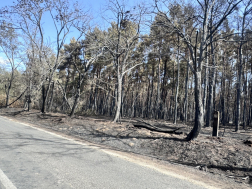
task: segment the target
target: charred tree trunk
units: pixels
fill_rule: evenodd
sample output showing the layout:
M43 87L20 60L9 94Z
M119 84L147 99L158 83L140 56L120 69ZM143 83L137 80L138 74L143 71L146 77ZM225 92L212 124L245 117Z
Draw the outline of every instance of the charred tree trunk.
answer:
M47 103L46 102L48 98L49 94L49 92L51 84L52 79L49 79L49 81L48 85L46 89L44 87L44 94L42 107L41 112L44 113L46 112L46 107Z
M226 123L226 105L225 101L226 89L226 84L225 82L226 78L225 67L224 65L223 70L221 84L221 111L222 115L221 118L221 122L225 127ZM225 56L223 59L223 64L225 64Z
M46 104L45 106L46 102L46 96L45 98L46 94L46 90L44 84L42 86L42 107L41 112L44 113L45 113L45 108Z
M157 91L156 106L156 116L155 114L156 119L160 118L160 66L161 58L160 56L162 55L159 55L158 67L157 82Z
M244 90L244 94L243 105L244 103L243 108L243 129L246 130L247 122L246 120L247 116L247 105L246 107L247 101L247 73L245 73L246 71L246 66L245 64L245 69L244 74L243 74L245 78L244 79L244 88L243 92Z
M70 117L74 117L73 116L78 105L79 100L80 96L80 90L82 83L84 79L84 74L83 76L80 72L79 75L77 89L75 96L74 105L73 103L72 109L70 115Z
M184 120L186 124L187 121L188 107L188 87L189 73L189 66L188 64L190 63L190 59L187 64L187 70L185 84L185 90L184 105Z
M177 118L178 101L179 85L180 69L180 61L179 56L180 52L179 39L179 35L178 38L178 47L177 62L177 77L176 86L175 101L174 116L174 122L172 123L176 124Z
M215 78L215 65L216 67L215 58L214 49L213 40L213 36L210 37L211 49L211 57L212 65L212 69L210 69L210 73L209 88L209 93L207 107L206 125L206 127L210 127L212 125L210 125L213 113L213 104L214 94Z
M207 94L208 90L207 92L207 87L209 83L208 84L209 80L208 63L209 58L208 55L208 51L206 47L206 56L205 54L206 58L205 73L204 82L204 86L203 101L203 107L204 115L205 117L206 110Z
M195 75L195 91L194 89L195 95L195 121L194 126L190 133L188 134L187 139L188 140L193 140L197 138L201 130L203 123L203 106L202 102L201 87L201 73L199 70Z
M235 127L235 131L237 132L239 131L240 119L240 115L241 107L240 103L241 99L241 89L242 85L241 82L242 78L241 80L242 70L242 45L240 45L239 50L239 60L238 69L237 82L237 86L236 103L236 116Z
M149 108L150 106L149 112L149 116L147 117L152 118L153 116L153 98L154 84L154 65L152 68L152 72L151 87L151 92L149 100L149 105L150 103Z
M206 123L206 127L210 127L211 126L211 122L213 110L213 94L214 88L215 74L215 70L211 70L211 73L209 85L209 92L208 99L207 108Z
M9 86L5 85L6 99L6 108L9 108L9 102L10 96L10 92L14 78L14 70L15 72L14 68L12 68L11 77L12 78L8 79L8 85Z
M8 85L9 86L5 85L6 95L6 108L9 108L9 98L10 92L11 84L9 81Z
M51 111L53 102L54 94L54 82L52 83L51 92L51 97L49 106L48 110Z

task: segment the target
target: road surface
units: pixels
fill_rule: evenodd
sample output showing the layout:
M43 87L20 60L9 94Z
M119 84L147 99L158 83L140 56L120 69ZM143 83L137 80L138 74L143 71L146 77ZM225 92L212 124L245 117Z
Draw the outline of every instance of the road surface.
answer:
M147 189L151 188L156 189L202 189L204 187L180 178L171 176L150 168L124 159L100 149L87 144L83 144L60 136L13 121L0 116L0 187L10 189L55 189L53 188L66 189L70 188L79 189L132 189Z

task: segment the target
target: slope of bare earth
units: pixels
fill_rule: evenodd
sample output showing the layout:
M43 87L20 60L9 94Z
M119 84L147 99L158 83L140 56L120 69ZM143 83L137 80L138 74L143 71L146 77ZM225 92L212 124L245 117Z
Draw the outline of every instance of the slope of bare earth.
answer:
M34 124L41 127L59 132L88 141L93 143L105 145L118 150L142 155L159 160L163 162L175 163L193 167L205 173L210 173L221 178L229 182L238 184L239 188L248 187L252 187L252 144L249 143L252 141L252 128L248 128L246 131L242 130L238 133L233 132L234 128L232 126L220 127L219 137L211 137L211 128L203 128L199 137L194 141L188 142L184 140L186 134L191 130L191 126L180 124L175 125L163 120L144 120L143 122L129 119L123 119L121 124L112 123L110 117L94 116L77 116L71 118L64 114L56 113L50 113L42 114L37 110L33 110L29 112L19 109L11 108L9 109L0 109L0 115L11 117L15 119ZM150 130L141 126L142 123L152 125L164 130L179 128L179 132L171 133L158 132Z

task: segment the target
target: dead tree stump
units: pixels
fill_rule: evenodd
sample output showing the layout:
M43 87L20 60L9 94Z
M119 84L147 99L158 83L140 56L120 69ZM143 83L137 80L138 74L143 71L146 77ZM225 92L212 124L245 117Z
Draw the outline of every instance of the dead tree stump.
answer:
M219 111L215 111L213 115L213 129L212 136L217 136L218 137L219 123Z

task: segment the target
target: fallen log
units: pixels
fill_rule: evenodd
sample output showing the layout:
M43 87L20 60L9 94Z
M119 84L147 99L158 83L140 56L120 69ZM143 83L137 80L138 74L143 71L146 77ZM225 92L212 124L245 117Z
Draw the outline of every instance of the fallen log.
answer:
M251 147L252 147L252 140L245 140L243 143Z
M182 128L173 127L161 128L157 126L153 125L142 120L135 120L138 122L133 122L133 124L132 122L133 126L141 128L145 128L149 130L158 132L167 133L173 134L177 134L179 135L184 133L182 132L176 132Z

